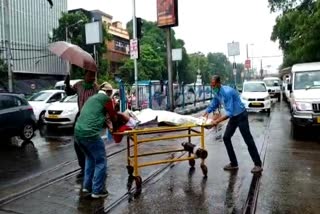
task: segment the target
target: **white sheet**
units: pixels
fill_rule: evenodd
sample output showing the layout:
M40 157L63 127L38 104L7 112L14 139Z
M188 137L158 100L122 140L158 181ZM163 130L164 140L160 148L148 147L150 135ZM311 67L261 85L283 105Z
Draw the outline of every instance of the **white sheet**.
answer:
M138 124L144 124L154 120L157 119L157 122L165 122L174 125L180 125L193 124L198 125L211 124L212 120L210 119L206 120L205 118L198 118L186 115L181 115L173 112L160 110L144 109L143 110L134 112L130 112L141 122Z

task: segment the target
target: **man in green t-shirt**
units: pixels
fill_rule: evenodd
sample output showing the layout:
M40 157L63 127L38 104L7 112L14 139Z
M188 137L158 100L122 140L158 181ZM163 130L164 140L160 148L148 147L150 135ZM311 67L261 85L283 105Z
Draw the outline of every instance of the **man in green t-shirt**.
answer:
M105 188L105 183L107 166L106 161L106 152L104 143L100 136L100 134L106 124L111 131L113 130L112 123L107 123L106 119L109 118L114 122L116 119L116 115L111 98L108 96L109 92L112 87L108 82L101 85L100 90L97 94L92 96L85 102L75 126L75 133L76 141L85 154L85 171L82 191L90 193L92 198L97 198L106 197L108 193Z

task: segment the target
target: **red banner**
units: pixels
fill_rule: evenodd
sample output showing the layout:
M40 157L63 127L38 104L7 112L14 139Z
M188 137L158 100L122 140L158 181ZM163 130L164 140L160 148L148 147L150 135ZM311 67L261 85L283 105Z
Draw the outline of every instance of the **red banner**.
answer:
M251 61L252 60L249 59L245 60L245 67L246 69L250 69L251 67Z
M158 27L169 27L178 26L178 0L157 0L157 21Z

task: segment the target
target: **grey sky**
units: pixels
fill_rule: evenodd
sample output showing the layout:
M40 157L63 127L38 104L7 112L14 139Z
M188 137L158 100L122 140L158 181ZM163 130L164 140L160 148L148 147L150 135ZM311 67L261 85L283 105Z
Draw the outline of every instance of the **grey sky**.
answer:
M249 47L249 57L253 56L257 57L260 56L281 55L282 53L278 48L278 44L270 41L270 37L276 16L275 14L270 14L267 0L179 0L179 26L174 28L177 37L185 41L188 53L191 53L200 51L204 53L213 52L222 52L227 54L227 43L234 41L240 42L241 50L241 56L236 58L236 62L244 62L246 55L246 43L255 44ZM68 0L68 9L82 8L90 10L95 9L99 9L113 16L115 21L122 21L124 25L132 18L132 0ZM136 0L136 6L137 16L149 20L156 21L156 0ZM272 65L269 69L272 73L282 63L282 57L276 58L263 58L263 66ZM260 67L260 59L254 59L254 67ZM231 62L234 59L230 58Z

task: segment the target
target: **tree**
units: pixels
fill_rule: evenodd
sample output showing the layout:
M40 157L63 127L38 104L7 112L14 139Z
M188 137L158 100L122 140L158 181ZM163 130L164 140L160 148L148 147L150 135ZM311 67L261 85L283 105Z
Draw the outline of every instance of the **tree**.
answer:
M158 80L162 78L161 74L163 70L165 70L164 64L163 63L163 59L158 54L152 47L151 45L147 44L143 44L140 48L141 53L141 58L138 63L139 77L140 80L148 80L152 79L155 80L159 79ZM133 60L126 60L124 65L120 67L120 75L123 80L128 83L134 83Z
M303 8L303 7L307 7L313 2L315 2L315 0L268 0L270 8L272 12L281 11L287 11L294 8L298 7Z
M0 89L2 88L7 89L8 75L8 69L7 64L3 61L5 60L0 59Z
M282 11L282 14L278 16L270 39L274 41L279 41L280 48L283 50L284 58L283 67L291 66L296 63L318 61L320 60L320 41L318 36L320 32L320 2L311 0L297 1L290 0L292 1L278 0L280 1L272 1L278 10Z
M90 17L82 12L78 12L74 13L63 13L61 18L59 20L59 25L57 29L53 29L53 35L52 42L59 41L66 41L66 35L65 28L76 23L80 20L84 20L78 24L68 28L68 33L69 31L68 38L70 39L71 43L79 46L83 49L89 53L93 54L93 45L86 45L85 40L85 24L90 21ZM105 42L111 38L107 31L107 26L103 26L103 43L96 45L97 55L98 53L99 71L99 78L106 78L108 66L108 61L102 57L107 51L107 47ZM71 74L73 79L82 78L83 76L83 71L84 70L72 65L72 70Z
M226 55L225 55L222 53L208 53L207 58L208 58L209 68L209 73L210 75L214 75L216 74L220 76L223 81L227 82L232 79L232 66Z
M142 80L152 79L165 80L168 78L167 67L166 40L166 36L164 30L157 27L156 23L154 22L143 20L142 30L143 32L143 36L140 40L140 60L138 60L139 75L139 79ZM185 44L183 40L175 38L175 34L172 29L172 48L182 48L183 54L183 59L178 64L178 69L173 64L173 77L176 81L176 70L178 70L180 81L186 81L188 62L188 56L185 48L184 47ZM123 66L120 67L120 75L125 81L129 83L133 83L134 79L133 72L134 68L133 65L133 61L130 59L126 59ZM132 38L132 21L127 23L127 30ZM156 57L151 61L151 56ZM157 61L157 64L153 63Z
M188 67L188 72L189 70L188 77L188 83L192 83L196 81L196 77L198 73L198 71L199 69L201 73L200 74L204 83L209 83L210 81L209 75L208 72L208 60L204 54L200 52L198 52L189 55L190 61Z

